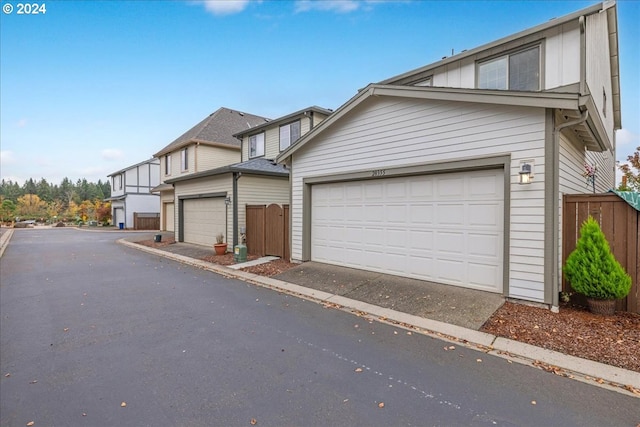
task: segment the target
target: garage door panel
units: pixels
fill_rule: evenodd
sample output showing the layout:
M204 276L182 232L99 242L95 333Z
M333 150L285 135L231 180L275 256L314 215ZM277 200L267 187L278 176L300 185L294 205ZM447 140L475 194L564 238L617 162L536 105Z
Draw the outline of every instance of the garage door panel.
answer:
M438 213L438 224L452 226L450 225L459 226L463 226L465 223L465 217L464 204L460 203L454 204L441 204L437 207Z
M183 201L183 212L184 242L206 245L213 245L216 241L215 236L219 233L225 233L225 206L223 198L205 198L201 199L189 199Z
M503 198L503 170L496 170L380 179L372 181L356 181L345 183L317 184L312 187L311 231L312 235L311 259L318 261L381 272L498 292L502 292Z

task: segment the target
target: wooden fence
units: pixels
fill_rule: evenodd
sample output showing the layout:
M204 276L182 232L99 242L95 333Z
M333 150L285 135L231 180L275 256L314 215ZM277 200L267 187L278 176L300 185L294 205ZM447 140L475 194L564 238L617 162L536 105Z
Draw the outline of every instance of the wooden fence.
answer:
M160 213L134 213L134 230L160 230Z
M639 284L640 272L640 213L614 193L600 194L568 195L563 196L563 265L570 253L575 249L581 225L590 215L598 222L606 238L615 257L622 266L632 278L632 287L628 297L617 302L616 310L640 313L640 288ZM570 286L563 277L563 291L571 292ZM577 303L585 302L578 296Z
M248 253L260 256L273 255L289 261L290 254L289 245L289 205L280 206L276 204L272 204L268 206L262 205L246 205L246 244Z

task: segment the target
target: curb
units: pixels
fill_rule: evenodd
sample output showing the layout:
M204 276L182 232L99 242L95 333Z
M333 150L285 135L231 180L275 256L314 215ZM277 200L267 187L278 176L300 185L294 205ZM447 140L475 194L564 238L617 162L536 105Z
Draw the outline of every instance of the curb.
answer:
M640 373L569 355L486 333L389 309L333 294L254 274L164 251L131 242L124 239L118 239L117 243L139 250L157 255L220 274L226 277L235 278L257 285L313 301L323 305L362 315L376 317L378 321L426 334L435 336L440 339L464 345L470 348L520 363L534 366L555 374L605 388L640 399Z
M15 230L11 229L10 228L7 232L3 233L0 237L0 258L2 257L7 246Z

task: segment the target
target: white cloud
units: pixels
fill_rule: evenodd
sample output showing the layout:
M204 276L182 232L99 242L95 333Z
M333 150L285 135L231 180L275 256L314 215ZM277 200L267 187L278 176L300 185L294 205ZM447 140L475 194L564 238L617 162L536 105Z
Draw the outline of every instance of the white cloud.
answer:
M332 11L340 13L346 13L354 11L358 9L362 3L361 1L353 0L298 0L295 4L295 12L304 12L316 10L321 11Z
M106 160L111 161L120 160L124 158L124 155L122 151L117 149L103 149L101 153L101 157Z
M616 131L616 143L619 147L619 145L632 145L640 143L640 135L634 133L624 128Z
M0 153L0 165L4 166L17 163L16 162L16 160L12 151L6 150L1 150Z
M362 9L369 10L375 5L389 2L389 0L297 0L295 3L295 12L324 11L342 13L347 13ZM399 0L394 1L398 3Z
M19 127L22 128L26 126L28 122L26 118L22 118L15 124Z
M239 13L246 9L250 2L249 0L198 0L193 3L204 5L205 9L215 15L228 15L232 14Z

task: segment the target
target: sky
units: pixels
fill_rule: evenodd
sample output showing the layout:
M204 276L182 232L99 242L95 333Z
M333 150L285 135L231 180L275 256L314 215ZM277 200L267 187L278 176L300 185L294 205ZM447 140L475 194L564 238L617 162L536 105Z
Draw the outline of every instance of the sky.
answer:
M225 107L274 119L312 105L335 110L367 85L437 61L465 49L470 49L598 3L593 1L494 1L352 0L288 1L280 0L148 1L34 0L41 7L38 14L19 14L20 1L0 0L4 9L0 16L0 178L22 184L30 178L58 184L66 177L72 180L105 181L109 174L149 158L218 108ZM622 129L617 132L617 160L624 161L640 144L640 0L618 0L618 15L622 113Z

